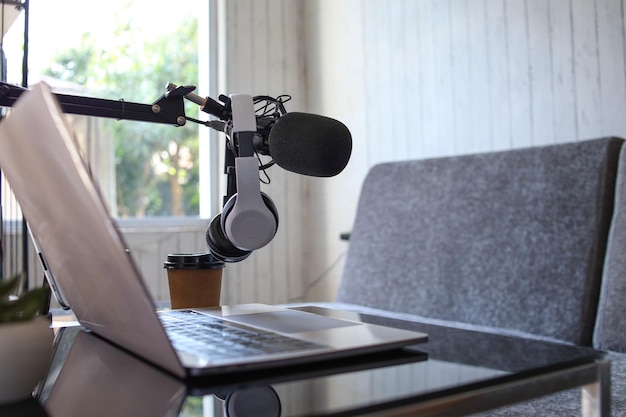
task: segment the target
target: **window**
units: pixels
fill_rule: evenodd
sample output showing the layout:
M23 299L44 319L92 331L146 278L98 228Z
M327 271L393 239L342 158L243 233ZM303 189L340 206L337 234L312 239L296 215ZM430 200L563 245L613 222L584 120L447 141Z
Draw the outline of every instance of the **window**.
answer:
M162 0L111 0L104 2L92 2L81 0L29 0L28 84L44 80L58 93L146 104L151 104L165 93L167 83L197 86L196 94L208 96L208 36L201 35L208 24L208 6L205 1L191 0L168 1ZM201 168L202 153L208 152L208 128L189 121L182 127L161 124L75 115L69 115L81 147L108 202L112 215L119 218L207 217L211 202L210 171ZM23 18L18 18L3 40L8 66L7 83L21 84ZM185 115L200 120L198 105L185 100Z

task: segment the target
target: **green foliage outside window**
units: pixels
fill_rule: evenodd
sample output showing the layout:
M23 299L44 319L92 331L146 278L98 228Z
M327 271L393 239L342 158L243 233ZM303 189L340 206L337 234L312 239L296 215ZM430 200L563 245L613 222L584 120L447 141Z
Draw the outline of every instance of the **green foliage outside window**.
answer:
M65 50L56 57L45 75L58 79L73 82L85 87L89 94L95 97L150 104L166 91L167 82L196 85L198 77L198 35L196 18L190 17L177 28L167 28L161 33L144 33L133 25L131 20L119 22L111 37L97 38L88 33L84 34L80 47ZM118 217L173 216L199 215L198 169L198 125L190 122L181 127L141 122L107 120L102 120L103 134L115 142L115 157L116 207ZM185 103L187 116L198 117L198 107L190 103Z

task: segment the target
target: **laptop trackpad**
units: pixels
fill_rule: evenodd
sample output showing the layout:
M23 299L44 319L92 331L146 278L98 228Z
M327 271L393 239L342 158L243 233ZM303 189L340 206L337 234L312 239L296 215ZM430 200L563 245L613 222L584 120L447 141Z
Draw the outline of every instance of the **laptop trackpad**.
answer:
M359 323L336 319L299 311L275 311L271 312L227 316L228 320L243 324L254 326L282 333L292 333L312 331L341 327L359 325Z

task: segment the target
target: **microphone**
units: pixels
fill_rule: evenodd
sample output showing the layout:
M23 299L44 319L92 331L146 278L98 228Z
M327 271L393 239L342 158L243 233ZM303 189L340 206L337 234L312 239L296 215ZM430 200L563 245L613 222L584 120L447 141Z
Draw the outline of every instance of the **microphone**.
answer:
M271 128L268 137L269 153L278 166L289 171L303 175L319 177L330 177L339 174L345 167L349 161L352 149L352 139L350 131L344 124L334 119L319 115L304 113L292 112L279 117Z
M318 177L331 177L340 173L346 166L350 159L352 148L352 138L349 129L340 121L324 116L314 114L294 112L288 113L281 107L282 111L257 116L257 135L261 139L254 141L254 150L263 155L269 155L277 165L288 171L304 175ZM232 119L232 111L228 97L220 96L220 100L227 104L222 104L208 97L204 98L192 92L185 94L186 98L200 106L201 110L224 121ZM213 121L206 124L212 128L223 132L227 125L222 122ZM170 90L176 88L175 84L171 83L166 87Z

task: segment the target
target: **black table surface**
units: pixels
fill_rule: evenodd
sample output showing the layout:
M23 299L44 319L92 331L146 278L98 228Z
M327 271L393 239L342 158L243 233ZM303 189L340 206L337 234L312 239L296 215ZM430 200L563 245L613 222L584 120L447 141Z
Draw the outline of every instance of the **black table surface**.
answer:
M71 417L78 416L240 416L346 416L380 412L407 405L446 397L474 389L487 388L550 372L592 363L603 358L603 353L589 348L392 319L368 315L359 315L311 306L301 308L322 314L347 317L377 324L409 329L427 333L429 341L405 349L299 366L295 366L188 381L178 379L78 326L59 327L56 332L54 357L48 375L37 388L32 399L0 408L0 415L4 417L21 416Z

